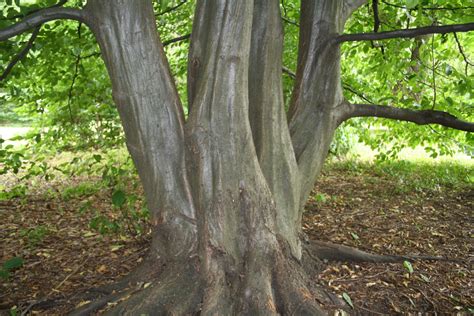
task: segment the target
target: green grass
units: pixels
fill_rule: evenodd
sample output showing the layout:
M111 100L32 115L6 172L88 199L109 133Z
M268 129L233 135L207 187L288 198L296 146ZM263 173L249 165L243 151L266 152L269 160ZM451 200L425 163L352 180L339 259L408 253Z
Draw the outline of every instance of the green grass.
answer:
M93 195L98 192L101 188L101 184L96 182L82 182L76 185L64 188L61 194L62 198L66 201L68 201L72 199L85 197Z
M419 159L417 160L375 161L359 160L350 158L344 160L332 161L326 166L327 170L335 170L343 173L346 172L363 176L366 175L367 182L371 180L370 176L374 176L378 178L384 178L390 181L398 184L398 190L402 192L417 191L437 191L441 189L453 189L457 190L465 188L470 188L474 187L474 162L466 160L436 160L432 161Z

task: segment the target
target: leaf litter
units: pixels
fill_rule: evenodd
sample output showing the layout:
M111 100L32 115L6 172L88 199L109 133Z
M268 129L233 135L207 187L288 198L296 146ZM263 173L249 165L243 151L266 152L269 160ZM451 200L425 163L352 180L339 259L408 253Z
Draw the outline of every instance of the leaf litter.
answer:
M419 261L395 264L329 262L322 274L313 276L317 281L339 295L348 305L348 312L366 315L405 313L435 313L448 314L471 311L474 306L472 276L472 258L473 254L472 233L474 189L453 190L446 188L435 192L423 191L398 193L397 182L378 175L350 174L334 168L324 172L307 204L302 228L311 238L343 244L371 252L386 254L442 256L460 261ZM86 302L74 297L85 290L116 282L140 263L148 248L149 228L143 235L135 235L125 230L111 234L102 234L91 228L94 212L83 209L84 201L80 196L67 200L38 190L22 198L0 202L0 264L14 258L21 258L22 266L9 271L8 279L0 279L0 315L27 309L31 315L61 315ZM88 207L112 218L117 216L113 205L122 204L122 195L103 188L86 200ZM48 188L60 192L65 183L47 183ZM38 304L53 299L53 304ZM80 178L68 181L81 182Z

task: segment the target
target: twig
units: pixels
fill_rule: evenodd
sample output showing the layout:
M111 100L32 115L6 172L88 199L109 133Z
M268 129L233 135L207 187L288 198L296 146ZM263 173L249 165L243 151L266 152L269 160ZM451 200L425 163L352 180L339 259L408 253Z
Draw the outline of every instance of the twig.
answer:
M28 53L31 49L40 31L41 27L41 25L37 27L36 27L32 33L29 40L28 41L24 48L12 59L3 72L0 77L0 81L2 81L6 79L16 64L26 57Z
M167 46L173 43L174 43L186 40L190 38L191 36L191 34L188 34L181 36L168 40L162 42L163 46Z
M451 8L443 7L421 7L422 10L440 10L453 11L469 9L474 9L474 7L472 6L468 6L464 7L455 7ZM393 4L388 2L384 0L382 0L382 4L383 3L390 6L403 9L407 9L407 7L405 6Z
M432 67L432 79L433 97L432 110L434 110L436 106L437 97L436 78L436 65L435 54L434 41L434 37L432 37L431 40L431 47Z
M361 306L355 305L355 308L361 309L370 313L376 314L379 315L386 315L386 314L374 311L375 310L368 309Z
M57 291L68 279L79 271L79 269L81 269L89 259L89 257L88 257L80 264L68 275L55 287L50 291L46 297L49 297L52 293Z
M296 79L296 74L293 72L288 68L284 66L282 68L282 72L286 74L291 78L294 79Z
M189 0L183 0L183 1L179 3L173 7L171 7L160 12L156 14L155 13L155 17L163 15L171 12L174 11L186 3Z
M467 77L468 73L467 75L468 66L474 66L474 64L470 62L465 53L464 52L463 48L460 42L456 32L453 33L456 42L458 46L459 51L462 56L464 60L466 65L465 66L465 74Z
M78 272L81 267L89 260L88 256L81 264L77 266L75 270L73 271L54 288L50 291L47 295L40 299L32 302L23 310L22 311L20 315L23 316L27 315L28 312L35 306L48 301L50 296L59 288L73 275ZM57 299L53 299L54 302Z
M282 17L282 20L287 23L295 26L298 27L300 26L299 23L296 22L287 18L288 17Z
M428 298L428 297L420 288L416 287L413 287L420 293L421 293L424 298L432 305L434 311L435 309L436 311L436 306L430 298Z
M366 97L364 94L358 91L357 91L349 85L343 83L343 88L351 92L359 97L365 101L371 104L374 104L374 102Z

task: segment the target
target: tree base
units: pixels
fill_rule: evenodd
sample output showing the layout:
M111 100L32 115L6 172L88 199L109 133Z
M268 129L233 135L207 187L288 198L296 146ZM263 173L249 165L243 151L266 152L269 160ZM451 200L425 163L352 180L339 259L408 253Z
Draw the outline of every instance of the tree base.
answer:
M253 269L251 261L244 264L249 267L246 271L247 275L232 275L229 270L211 274L203 274L200 270L200 265L197 259L186 262L175 262L162 267L161 272L158 277L151 277L145 282L139 278L149 266L137 273L132 278L128 277L126 282L119 282L112 293L74 311L70 315L87 315L99 311L107 315L197 315L201 314L238 315L325 315L327 310L341 309L344 304L334 295L317 285L308 275L302 265L291 257L278 253L270 260L265 260L274 264L266 266L256 265ZM311 266L314 271L319 266L316 262L306 262L304 266Z
M318 275L325 265L322 260L384 263L389 262L400 262L406 260L451 260L443 257L381 255L368 253L351 247L318 241L311 241L305 244L303 261L299 262L289 255L284 255L285 251L277 251L273 257L263 261L249 259L243 263L245 274L234 275L231 265L221 265L222 269L207 274L200 272L201 266L199 260L195 258L185 262L174 262L164 265L149 256L135 271L118 283L93 291L89 294L107 293L108 294L87 305L73 311L71 315L89 315L97 310L107 315L181 315L215 314L224 315L325 315L329 311L348 307L334 294L318 285L311 276Z

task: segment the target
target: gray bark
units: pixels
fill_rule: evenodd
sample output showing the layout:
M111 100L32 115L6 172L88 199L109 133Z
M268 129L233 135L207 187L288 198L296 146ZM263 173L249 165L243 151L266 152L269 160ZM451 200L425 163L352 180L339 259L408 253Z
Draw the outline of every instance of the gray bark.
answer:
M112 310L112 314L131 314L155 311L159 314L196 312L196 302L202 302L199 308L202 314L229 314L274 315L279 313L320 314L316 301L306 299L305 293L322 293L308 286L306 276L298 262L301 258L300 233L303 201L308 193L308 180L300 175L314 167L315 163L301 163L312 158L318 167L311 175L313 180L325 156L335 124L331 119L318 126L319 134L310 133L319 145L313 146L310 157L290 135L284 108L281 78L283 37L278 0L232 1L201 0L197 2L189 56L188 83L189 118L186 123L154 23L151 3L143 0L90 0L85 9L87 20L98 40L113 86L113 94L123 122L129 149L141 177L155 226L154 249L166 262L175 261L161 275L156 285L146 289ZM312 24L306 21L313 47L321 44ZM333 63L324 75L337 75L338 60L325 59ZM332 102L340 95L335 83L323 91L336 90L328 100ZM306 68L314 70L316 60L304 60ZM295 103L295 123L304 106ZM329 105L325 104L327 111L320 118L330 117ZM317 5L323 7L332 2L319 0ZM169 308L181 302L181 309ZM328 298L321 294L320 302ZM193 263L184 262L192 257Z
M138 0L90 0L84 10L87 15L86 21L94 33L100 46L103 57L112 82L114 100L118 108L124 128L127 146L137 168L144 188L153 223L158 236L154 239L156 250L168 257L192 254L196 247L196 216L185 167L184 134L184 117L182 108L156 28L152 4L148 1Z
M301 178L300 206L304 205L307 198L321 169L335 130L338 125L337 115L344 100L342 90L340 76L340 53L339 46L332 43L333 38L342 32L347 16L347 7L344 0L324 1L303 0L301 4L300 39L296 81L289 113L289 125L295 152L301 174L306 176Z
M293 254L296 258L301 259L300 231L301 227L302 209L299 202L300 194L300 176L294 153L286 120L283 97L281 72L283 43L283 34L278 1L255 0L252 30L249 76L249 115L255 147L259 163L272 194L276 207L276 223L278 232L289 244Z

